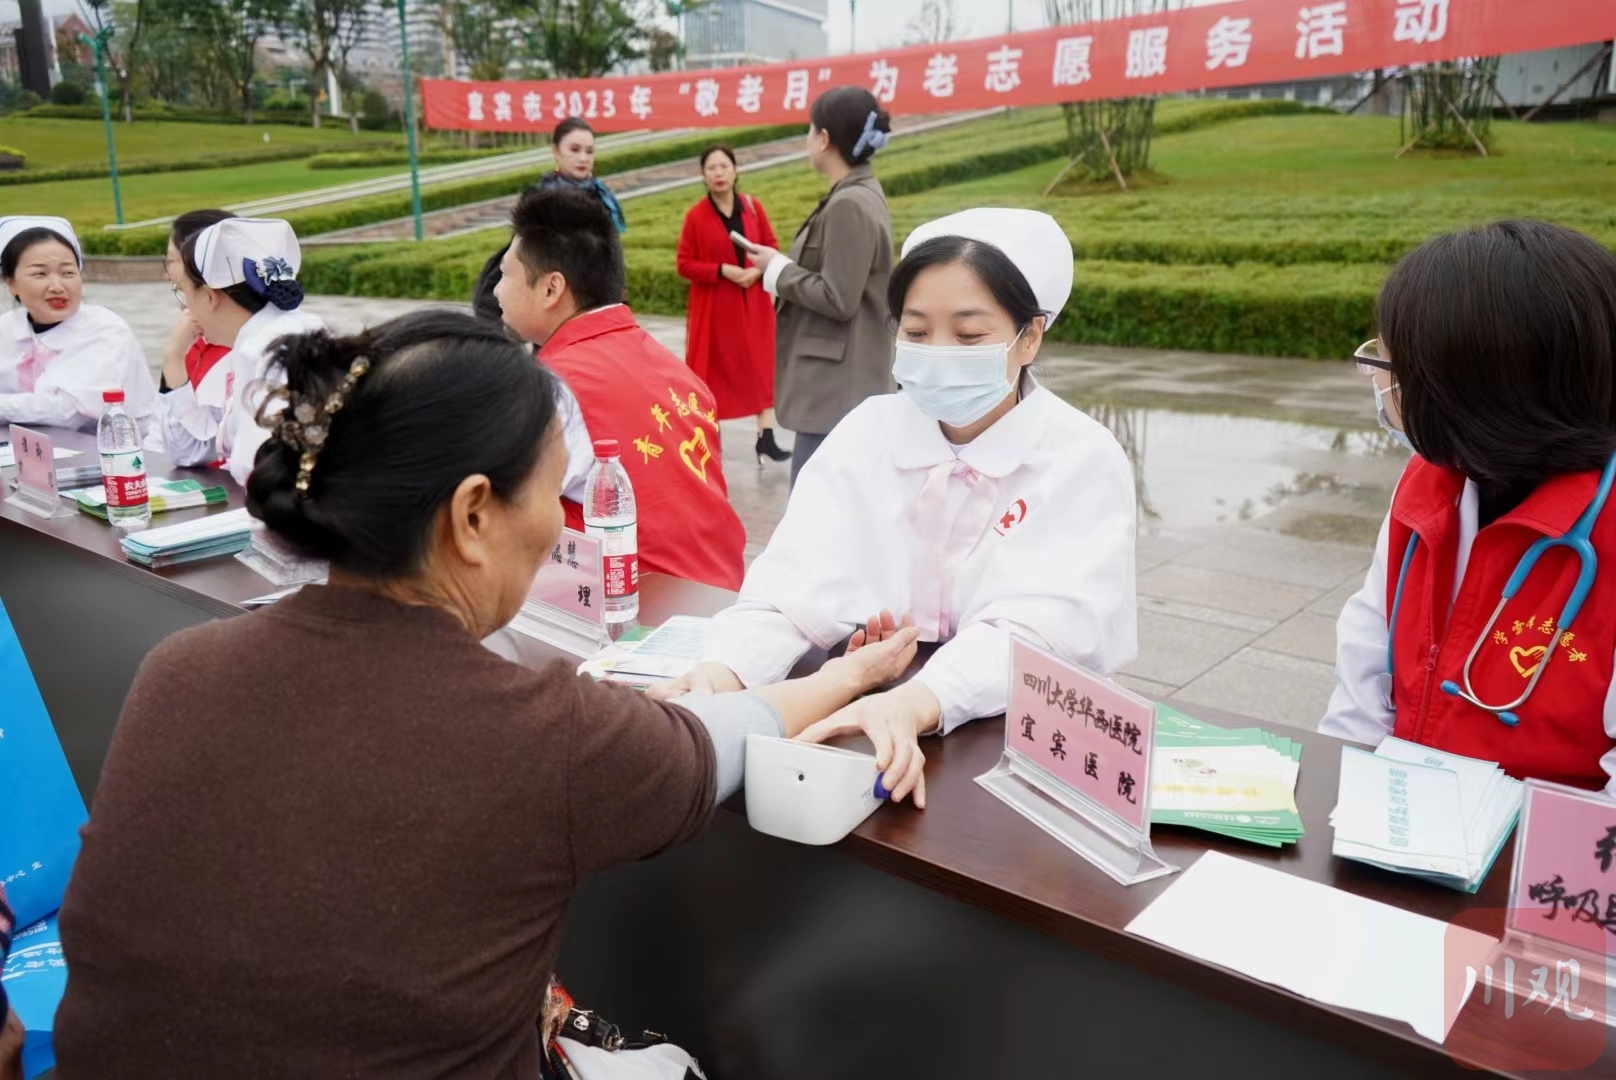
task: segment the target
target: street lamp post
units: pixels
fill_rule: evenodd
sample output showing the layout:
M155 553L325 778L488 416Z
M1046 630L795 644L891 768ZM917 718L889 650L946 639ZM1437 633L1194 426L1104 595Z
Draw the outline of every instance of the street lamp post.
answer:
M856 42L856 4L857 0L849 0L850 20L850 53L857 53Z
M415 241L422 241L424 236L419 176L418 157L406 14L406 0L397 0L397 5L401 38L401 67L404 95L404 111L411 182L412 211Z
M94 35L81 34L79 38L92 47L95 57L98 78L101 90L101 106L107 149L116 223L120 225L124 224L119 176L116 162L115 141L111 122L109 101L110 93L105 61L106 47L114 31L111 26L101 26Z

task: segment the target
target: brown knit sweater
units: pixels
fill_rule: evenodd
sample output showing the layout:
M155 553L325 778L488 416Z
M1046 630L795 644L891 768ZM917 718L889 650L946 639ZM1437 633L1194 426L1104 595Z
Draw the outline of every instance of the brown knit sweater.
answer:
M267 610L179 632L151 651L132 686L111 747L60 921L71 980L55 1024L59 1080L135 1077L535 1077L539 1050L535 1029L570 895L582 879L613 864L649 855L694 836L713 813L715 771L711 741L692 713L575 675L561 662L535 672L498 658L439 608L410 607L352 589L311 587Z

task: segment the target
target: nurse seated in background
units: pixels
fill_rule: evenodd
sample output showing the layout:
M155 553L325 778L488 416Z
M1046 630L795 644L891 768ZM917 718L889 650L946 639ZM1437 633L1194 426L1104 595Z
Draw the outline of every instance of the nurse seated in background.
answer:
M229 218L211 225L183 240L179 247L183 272L178 283L184 305L208 342L230 347L231 354L220 362L222 385L213 386L214 372L193 391L178 390L163 397L158 405L169 456L178 465L206 465L220 460L236 482L245 486L257 451L270 433L256 421L258 412L279 373L269 371L270 346L282 337L325 329L321 319L300 309L304 293L295 278L301 264L300 247L290 224L278 219Z
M865 621L873 612L909 612L924 641L943 643L915 678L899 688L864 698L804 733L810 740L862 729L870 731L888 788L924 806L923 762L916 737L1003 712L1007 703L1010 638L1014 635L1098 672L1109 673L1136 655L1135 496L1129 461L1108 429L1037 384L1029 371L1051 322L1071 295L1072 247L1052 217L1028 210L978 208L923 225L909 237L889 285L888 304L897 333L894 376L902 392L870 398L840 422L801 473L780 526L747 575L737 604L717 617L707 642L709 658L674 688L729 690L780 682L809 649L855 646L892 628L891 616Z
M142 422L152 414L157 391L140 345L125 320L102 306L82 302L82 250L68 221L59 217L13 216L0 219L0 275L18 306L0 318L0 424L20 424L93 430L102 411L104 391L119 389L125 392L125 409Z
M1454 753L1498 762L1510 774L1616 791L1616 707L1611 676L1616 644L1616 512L1606 508L1616 461L1616 256L1588 236L1542 222L1507 221L1436 238L1408 255L1391 274L1378 301L1379 338L1358 350L1359 367L1373 382L1382 424L1415 452L1397 486L1363 590L1347 602L1338 622L1337 683L1320 731L1372 744L1388 734Z
M172 224L165 259L165 273L180 307L180 313L165 340L159 391L164 394L183 389L193 398L211 398L214 407L223 407L223 368L218 365L231 351L228 347L209 342L184 304L181 286L186 274L181 250L187 240L207 227L235 216L229 210L205 209L181 214ZM208 437L216 435L215 419Z

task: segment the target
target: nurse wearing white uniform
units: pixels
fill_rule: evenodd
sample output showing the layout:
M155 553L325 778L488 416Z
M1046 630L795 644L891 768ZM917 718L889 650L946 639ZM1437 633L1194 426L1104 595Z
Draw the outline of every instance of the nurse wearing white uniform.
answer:
M1108 429L1038 385L1029 372L1047 328L1071 295L1073 257L1070 244L1052 217L1027 210L978 208L923 225L908 238L887 295L897 334L894 375L902 392L868 399L841 422L804 468L777 531L746 577L738 604L717 617L707 643L710 660L671 688L721 690L779 682L811 648L855 647L893 625L887 611L908 612L924 640L942 643L919 674L905 685L858 701L802 735L815 740L862 729L871 733L888 790L924 806L923 762L916 737L1003 712L1007 704L1009 649L1013 634L1098 672L1109 673L1136 655L1135 496L1129 462Z
M139 420L152 414L157 392L143 353L130 327L121 317L102 306L82 302L81 250L69 222L59 217L16 216L0 218L0 275L19 306L0 317L0 422L93 430L102 410L105 390L123 389L127 411Z
M275 375L267 370L270 346L281 337L325 329L321 319L300 309L304 294L295 277L301 265L300 247L291 226L283 220L232 218L210 226L184 242L181 251L184 274L179 284L185 306L208 341L231 347L232 353L222 360L201 387L183 386L164 396L159 408L171 458L180 464L199 465L222 459L235 482L245 485L257 452L270 433L256 421Z

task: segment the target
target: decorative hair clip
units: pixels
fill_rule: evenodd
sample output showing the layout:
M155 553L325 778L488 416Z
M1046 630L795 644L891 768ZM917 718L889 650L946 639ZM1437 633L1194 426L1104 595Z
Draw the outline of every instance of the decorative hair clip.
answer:
M880 114L876 111L871 111L868 115L866 122L859 138L853 147L852 156L855 160L861 157L865 149L879 150L887 144L889 134L874 128Z
M287 260L273 256L256 260L249 258L243 259L243 274L245 282L255 293L264 294L270 285L284 281L296 281L296 272Z
M319 403L303 400L293 400L288 392L282 391L287 400L287 407L273 420L273 433L277 439L301 452L296 487L299 497L307 497L316 461L329 436L332 419L344 406L360 378L368 372L371 362L361 355L353 360L340 386Z

